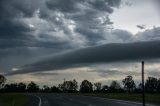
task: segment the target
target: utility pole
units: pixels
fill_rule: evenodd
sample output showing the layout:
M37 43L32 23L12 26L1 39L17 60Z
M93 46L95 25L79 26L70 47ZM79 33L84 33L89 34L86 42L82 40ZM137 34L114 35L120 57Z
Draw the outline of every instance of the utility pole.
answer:
M144 80L144 61L142 61L142 94L143 106L145 106L145 93Z

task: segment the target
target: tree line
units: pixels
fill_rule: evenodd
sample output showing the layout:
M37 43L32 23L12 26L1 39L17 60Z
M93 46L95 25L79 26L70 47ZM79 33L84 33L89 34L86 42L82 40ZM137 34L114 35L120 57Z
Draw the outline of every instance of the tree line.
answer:
M142 90L142 86L141 82L137 87L134 81L132 76L126 76L122 81L123 86L117 81L112 81L110 85L103 85L102 87L102 83L99 82L93 83L87 80L83 80L80 85L81 86L78 86L78 82L74 79L74 80L65 81L57 86L54 86L50 87L46 85L42 86L44 87L39 87L39 85L32 81L28 84L22 83L24 82L17 83L5 84L6 80L6 78L2 75L0 75L0 90L1 94L3 91L4 93L7 92L45 92L66 93L75 93L79 92L86 93L91 93L95 92L100 93L120 93L124 92L131 93L140 93ZM145 91L149 93L160 93L160 78L158 79L154 77L148 77L145 82Z

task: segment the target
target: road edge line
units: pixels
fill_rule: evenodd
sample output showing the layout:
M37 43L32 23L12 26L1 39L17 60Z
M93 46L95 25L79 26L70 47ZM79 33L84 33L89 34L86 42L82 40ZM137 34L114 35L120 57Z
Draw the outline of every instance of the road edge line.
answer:
M37 106L41 106L42 102L41 103L41 98L39 96L33 95L39 99L39 105Z
M41 98L39 96L31 94L26 94L32 96L33 96L39 99L39 103L38 106L41 106L42 102Z

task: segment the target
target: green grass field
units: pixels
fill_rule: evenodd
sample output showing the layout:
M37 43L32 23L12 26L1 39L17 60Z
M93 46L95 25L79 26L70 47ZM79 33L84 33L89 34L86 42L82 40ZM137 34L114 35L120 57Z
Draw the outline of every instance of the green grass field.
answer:
M133 101L137 101L141 102L142 100L142 95L140 94L128 94L128 95L125 93L78 93L74 95L76 95L92 96L102 97L106 98L115 99L126 100ZM145 97L146 97L146 101L147 103L151 103L160 104L160 94L146 94Z
M2 105L3 106L24 106L27 102L29 99L30 98L26 95L13 93L14 94L0 94L0 106Z

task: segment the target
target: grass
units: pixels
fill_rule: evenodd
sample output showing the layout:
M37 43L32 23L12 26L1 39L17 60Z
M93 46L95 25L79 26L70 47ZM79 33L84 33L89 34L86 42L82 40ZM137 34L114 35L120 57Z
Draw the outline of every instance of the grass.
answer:
M74 95L78 95L91 96L101 97L113 99L126 100L133 101L137 101L141 102L142 100L142 95L140 94L128 94L128 95L125 93L78 93ZM146 94L145 97L146 97L146 101L147 103L160 104L160 94Z
M101 97L114 99L125 100L133 101L137 101L141 102L142 100L142 95L140 94L128 94L128 95L125 93L70 93L66 95L76 95L91 96ZM5 94L0 94L0 106L2 105L3 106L13 106L13 103L15 104L14 106L23 106L28 102L29 98L29 96L21 94L15 93L11 94L13 93L8 94L4 93ZM160 94L156 93L158 94L146 94L146 101L147 103L160 104Z
M29 99L30 98L26 95L14 93L12 94L7 94L3 93L5 94L0 94L0 105L5 106L24 106L27 102Z

